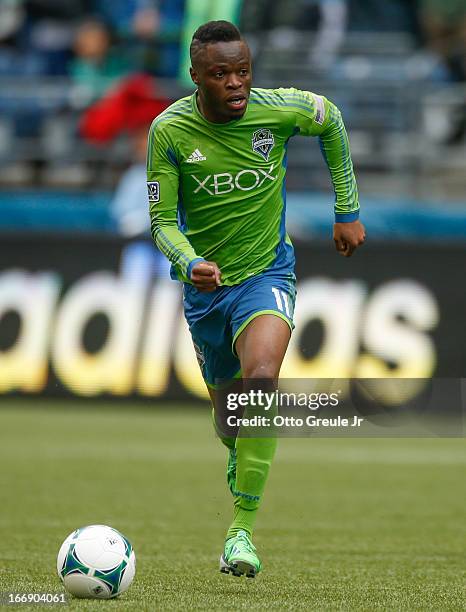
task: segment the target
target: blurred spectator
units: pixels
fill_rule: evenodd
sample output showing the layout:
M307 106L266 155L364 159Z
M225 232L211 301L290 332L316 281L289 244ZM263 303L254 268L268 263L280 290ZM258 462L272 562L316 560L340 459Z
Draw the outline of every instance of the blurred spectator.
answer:
M386 0L348 0L349 18L349 29L353 31L378 32L406 32L417 36L418 30L417 12L418 8L418 0L391 0L387 2Z
M160 17L158 12L155 7L147 6L146 8L142 8L134 14L132 21L132 29L135 36L143 40L151 40L158 31L160 24Z
M19 34L25 22L25 11L23 5L23 0L0 0L0 75L4 75L11 76L25 73L28 74L40 73L41 69L41 63L36 61L31 57L26 59L18 52L18 42Z
M449 70L453 80L462 82L466 80L466 0L421 0L420 19L428 46L443 59Z
M185 0L120 0L110 3L106 0L95 0L98 13L109 23L117 36L123 43L131 57L132 63L140 69L158 76L171 77L175 76L178 72L180 39L185 5Z
M329 69L334 62L344 39L347 22L347 14L348 12L346 0L304 0L304 8L311 10L317 8L319 12L319 20L314 42L310 50L309 57L311 66L318 71L324 72Z
M129 60L135 69L151 72L158 74L159 57L157 51L160 28L159 0L114 0L110 2L106 0L95 0L95 11L111 28L120 44L120 48L124 50Z
M23 6L23 0L0 0L0 44L6 42L7 42L13 38L21 27L25 18L25 12Z
M157 72L159 76L174 77L178 74L180 60L180 46L185 8L186 0L159 0L160 6L159 62Z
M139 127L132 130L129 135L133 161L132 165L123 174L117 186L111 205L111 213L120 234L127 237L135 237L150 233L147 188L146 165L147 136L150 123L145 123Z
M134 36L143 39L152 39L159 29L159 4L158 0L113 0L110 2L107 0L95 0L95 11L104 21L110 25L115 33L120 37L129 37Z
M421 0L420 20L428 47L440 57L446 66L453 81L464 83L466 79L466 0ZM446 138L446 143L453 144L460 142L466 133L466 102L464 101L452 109L449 118L451 123L449 132Z
M63 75L67 73L68 65L71 55L71 51L76 23L92 11L92 0L25 0L24 4L27 16L26 29L25 33L28 41L27 45L33 53L37 54L45 62L45 73L51 75Z
M261 50L267 42L273 41L273 46L277 49L293 49L298 43L297 31L301 31L310 34L309 39L310 48L308 55L309 63L315 70L324 72L333 64L344 40L347 22L348 8L348 0L300 0L292 2L285 0L254 0L243 5L241 22L242 28L248 35L255 58L260 57ZM260 32L258 41L256 34Z
M111 206L112 215L121 234L130 237L141 235L149 232L149 219L146 180L146 154L148 129L153 119L169 105L170 101L159 92L155 80L147 75L136 75L124 81L114 90L87 110L82 119L80 127L81 135L88 141L104 145L123 133L128 133L133 162L123 175L117 188Z
M128 74L130 70L128 61L123 52L118 53L111 48L111 38L110 31L104 23L95 19L89 19L81 24L76 33L74 44L75 56L70 65L70 72L74 83L80 86L91 101L104 94L115 81Z

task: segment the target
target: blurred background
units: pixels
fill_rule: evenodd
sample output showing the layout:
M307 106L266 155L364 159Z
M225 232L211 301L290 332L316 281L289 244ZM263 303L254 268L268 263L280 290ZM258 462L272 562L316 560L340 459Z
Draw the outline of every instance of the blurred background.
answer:
M441 440L430 430L416 432L434 439L281 440L255 539L267 569L257 584L225 582L215 566L231 512L231 500L224 482L226 455L211 429L205 391L181 309L181 285L168 279L167 264L150 240L145 170L146 135L151 120L171 102L194 91L188 77L188 44L197 26L211 19L230 19L241 27L253 52L255 86L292 86L324 94L340 107L349 133L368 242L348 260L337 255L332 242L333 192L317 139L293 138L289 150L287 215L297 257L298 293L294 333L282 371L283 378L325 379L354 377L415 379L403 398L429 393L429 378L464 379L466 367L466 82L466 3L461 0L0 0L0 458L1 518L0 582L11 591L54 592L59 586L54 567L57 551L65 536L80 525L103 523L121 530L133 542L138 560L137 580L121 602L125 609L270 609L421 610L464 609L464 483L465 448L462 440ZM453 406L446 392L438 398L437 409ZM394 380L393 397L382 397L390 407L396 400L400 382ZM398 436L392 426L377 435ZM72 601L72 609L89 609Z
M458 377L465 373L464 335L466 243L466 13L464 0L228 0L67 0L0 0L0 390L6 393L130 396L160 398L206 397L180 310L180 287L167 279L167 264L150 242L145 181L146 135L151 120L171 102L194 91L188 75L188 44L196 27L207 20L222 18L237 22L249 42L254 58L254 85L264 87L292 86L321 93L339 105L348 128L368 243L349 262L335 256L331 239L333 192L316 139L295 138L290 146L288 177L288 229L297 247L299 291L296 331L283 372L286 377L351 376Z

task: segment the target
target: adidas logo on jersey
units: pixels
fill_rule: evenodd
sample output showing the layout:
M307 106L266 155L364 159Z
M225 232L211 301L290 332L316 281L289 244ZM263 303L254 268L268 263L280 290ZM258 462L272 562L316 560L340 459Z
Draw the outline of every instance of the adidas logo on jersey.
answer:
M192 163L196 162L205 161L206 157L202 155L202 154L199 149L195 149L192 153L186 160L187 163Z

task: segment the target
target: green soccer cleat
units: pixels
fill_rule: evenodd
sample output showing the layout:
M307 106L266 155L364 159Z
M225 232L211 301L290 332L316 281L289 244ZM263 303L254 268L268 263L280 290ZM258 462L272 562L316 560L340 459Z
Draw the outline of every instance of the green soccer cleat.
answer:
M228 574L231 573L237 577L244 575L250 578L254 578L262 569L261 563L256 553L256 550L249 537L245 531L240 531L237 535L226 540L224 551L220 559L220 572Z
M234 496L235 486L236 488L236 470L237 464L236 449L234 448L229 450L229 455L227 467L227 480L228 486L233 496Z

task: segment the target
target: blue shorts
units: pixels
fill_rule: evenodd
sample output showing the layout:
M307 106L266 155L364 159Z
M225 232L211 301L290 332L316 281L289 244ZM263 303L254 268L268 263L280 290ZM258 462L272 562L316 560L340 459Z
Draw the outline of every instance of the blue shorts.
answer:
M222 286L210 293L201 293L191 284L184 284L184 311L191 333L198 360L205 382L209 387L214 388L221 380L232 379L241 376L240 362L235 352L235 342L242 331L254 318L262 314L272 314L283 318L293 330L293 316L296 293L296 281L294 273L270 269L237 285L231 286Z

